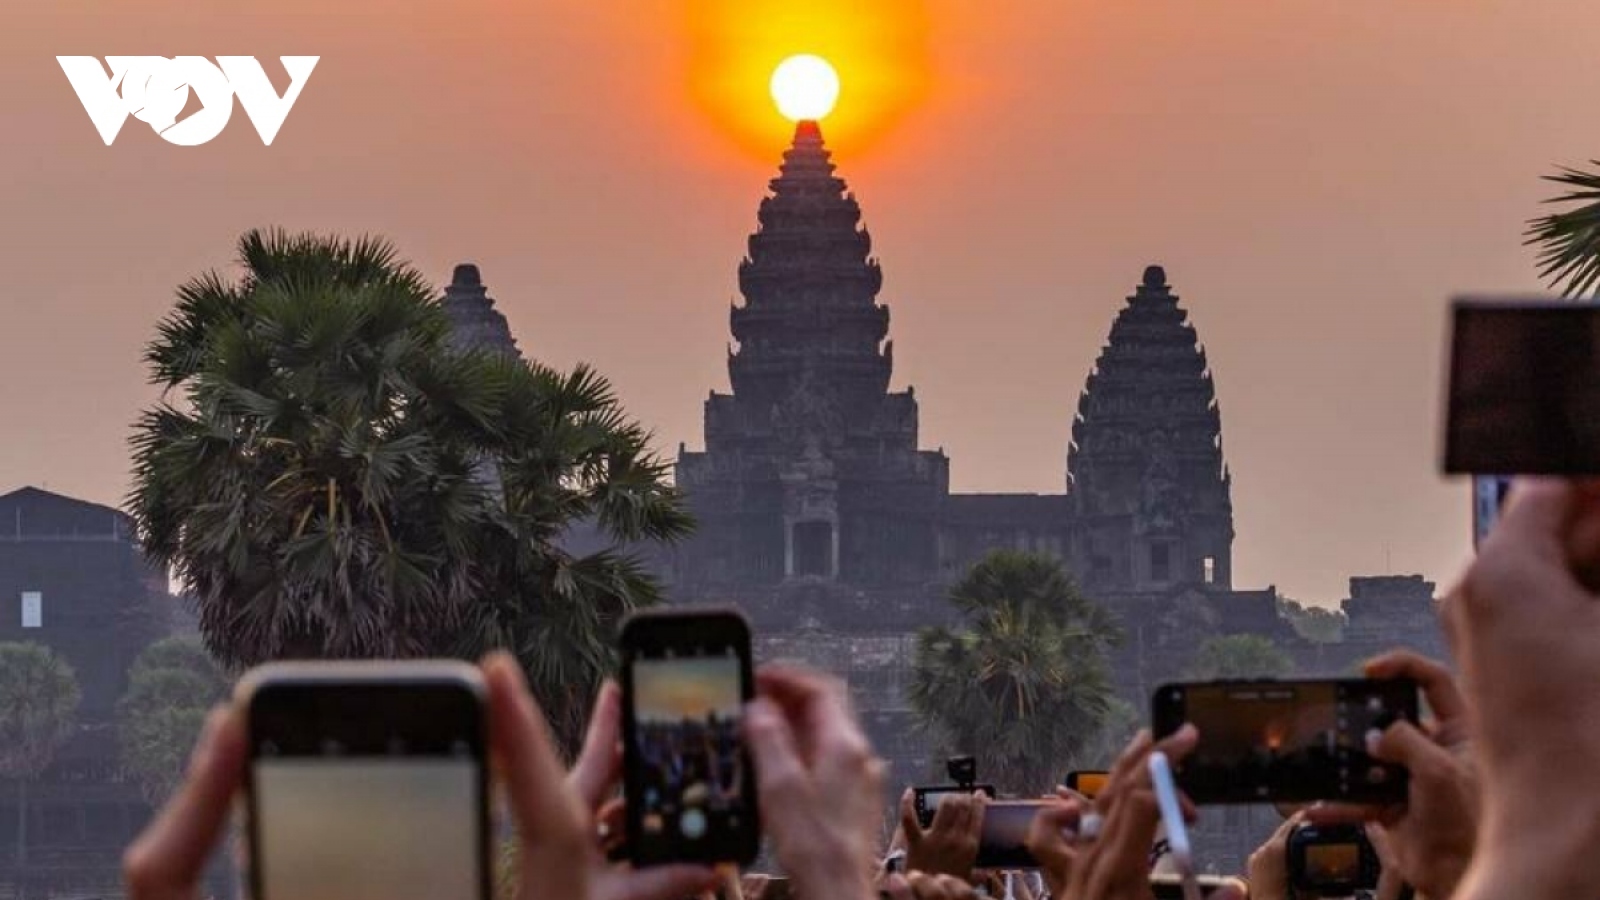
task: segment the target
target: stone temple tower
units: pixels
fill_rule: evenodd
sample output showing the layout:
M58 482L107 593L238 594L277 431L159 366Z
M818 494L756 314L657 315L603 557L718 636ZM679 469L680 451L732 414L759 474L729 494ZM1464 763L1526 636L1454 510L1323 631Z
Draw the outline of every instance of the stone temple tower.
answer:
M759 224L737 273L744 302L730 309L731 334L737 343L727 357L731 393L712 392L705 405L705 451L680 453L676 481L685 490L701 526L682 557L677 576L684 585L922 585L937 567L937 520L948 485L948 463L942 453L918 450L918 408L912 393L889 391L893 360L888 308L876 300L883 279L857 201L838 177L816 122L801 122L758 214Z
M1075 570L1092 593L1153 592L1181 585L1205 585L1231 589L1231 544L1234 536L1229 475L1223 457L1219 408L1204 349L1159 266L1151 266L1113 324L1110 335L1080 397L1068 458L1069 503L1073 520L1072 554Z
M493 299L488 296L478 266L473 264L460 264L455 267L451 284L446 287L442 303L453 325L452 344L459 349L467 348L488 350L512 356L520 355L506 318L495 306Z

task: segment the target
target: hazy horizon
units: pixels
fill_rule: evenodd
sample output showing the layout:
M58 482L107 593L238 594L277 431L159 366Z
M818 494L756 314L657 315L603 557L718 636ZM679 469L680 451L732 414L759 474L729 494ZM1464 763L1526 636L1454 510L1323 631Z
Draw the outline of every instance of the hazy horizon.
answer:
M1148 264L1162 264L1207 348L1219 395L1235 511L1234 584L1326 604L1345 598L1350 575L1423 573L1446 590L1470 550L1468 487L1438 475L1439 398L1446 303L1454 292L1540 291L1523 225L1556 190L1540 176L1600 155L1600 123L1583 114L1600 81L1589 38L1600 26L1600 5L1568 0L1540 4L1106 3L1018 0L985 12L956 0L774 2L421 0L404 5L293 0L199 8L169 0L128 5L70 0L15 12L0 42L0 99L15 129L0 153L0 260L10 280L0 338L1 492L30 484L116 506L128 488L128 426L155 396L139 356L183 280L231 263L238 234L256 226L387 236L441 289L456 262L475 262L526 354L561 367L587 360L612 379L629 411L655 431L662 454L701 446L701 406L709 390L726 390L727 307L737 296L736 265L791 131L765 100L767 59L810 50L836 59L845 85L838 112L822 124L840 172L860 200L884 270L897 388L916 386L923 446L948 452L954 492L1061 492L1076 399L1116 313ZM257 55L281 91L280 53L322 57L273 145L265 148L241 110L212 144L172 147L131 118L113 147L101 142L55 59L56 54Z

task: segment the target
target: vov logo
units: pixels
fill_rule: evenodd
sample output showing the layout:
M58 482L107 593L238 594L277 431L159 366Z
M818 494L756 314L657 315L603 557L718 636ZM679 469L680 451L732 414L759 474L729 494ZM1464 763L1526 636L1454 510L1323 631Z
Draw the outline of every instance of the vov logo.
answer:
M130 115L150 125L166 142L194 147L212 140L227 126L233 112L235 95L265 144L270 146L320 58L315 56L279 56L290 77L290 86L280 97L257 59L245 56L218 56L215 63L203 56L108 56L103 63L93 56L57 56L58 61L106 145L111 146ZM180 120L179 116L190 106L191 91L201 107Z

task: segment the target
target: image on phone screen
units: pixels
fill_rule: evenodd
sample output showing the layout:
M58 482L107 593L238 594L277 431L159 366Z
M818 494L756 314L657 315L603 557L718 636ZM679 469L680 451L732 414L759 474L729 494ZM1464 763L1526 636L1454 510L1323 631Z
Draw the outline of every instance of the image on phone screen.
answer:
M445 699L421 697L395 700L393 713L409 707L418 718L433 714L432 725L414 733L384 731L352 716L339 725L337 711L327 705L267 701L255 717L251 751L252 866L258 900L429 900L483 897L487 884L484 756L475 723L464 717L452 728ZM354 699L351 712L364 705Z
M1153 714L1157 738L1173 732L1185 721L1193 723L1202 735L1196 748L1176 772L1179 785L1196 803L1210 803L1333 800L1383 800L1404 798L1405 771L1370 757L1365 750L1365 733L1403 718L1413 721L1417 718L1416 684L1409 681L1357 681L1228 682L1165 686L1157 692Z
M743 708L750 696L748 649L737 637L721 641L710 628L697 640L668 621L634 628L632 641L625 638L627 717L625 728L631 855L637 862L696 861L743 861L754 856L758 832L753 795L753 778L741 733ZM664 629L651 639L652 625Z

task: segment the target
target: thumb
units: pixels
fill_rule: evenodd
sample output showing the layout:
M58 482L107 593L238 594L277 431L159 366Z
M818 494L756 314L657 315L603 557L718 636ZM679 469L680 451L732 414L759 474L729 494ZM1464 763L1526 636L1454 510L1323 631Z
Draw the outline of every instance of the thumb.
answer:
M901 797L900 806L900 822L903 835L908 848L916 845L922 837L921 824L917 816L914 803L914 790L908 787Z
M800 799L797 795L807 783L805 768L800 758L793 730L775 704L765 698L757 698L749 703L744 721L746 735L756 771L758 792L764 806L770 809L791 808Z
M1408 721L1395 722L1381 733L1369 731L1367 737L1368 752L1381 761L1403 766L1412 773L1433 768L1447 752Z

